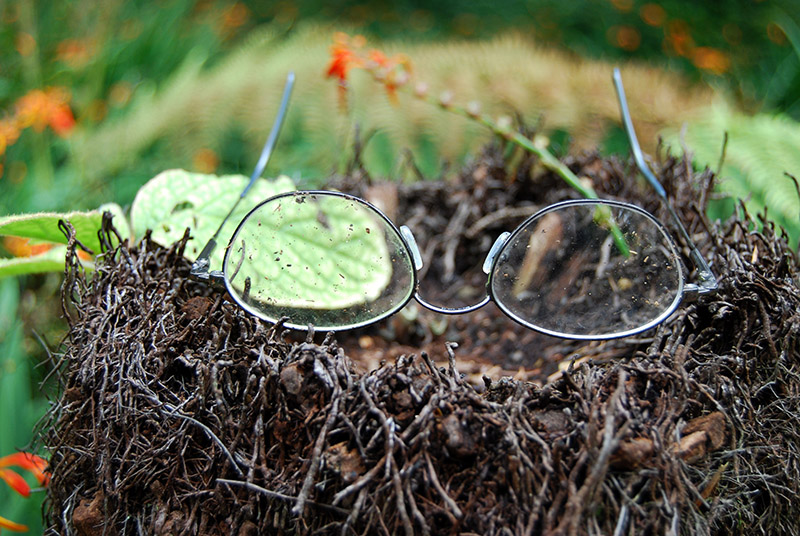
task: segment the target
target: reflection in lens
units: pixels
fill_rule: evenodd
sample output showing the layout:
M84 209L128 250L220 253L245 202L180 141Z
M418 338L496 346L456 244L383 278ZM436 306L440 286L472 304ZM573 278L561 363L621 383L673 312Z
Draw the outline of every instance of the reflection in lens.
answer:
M645 212L633 206L594 201L580 201L555 205L537 214L517 229L498 255L490 277L490 290L499 307L516 320L532 328L561 337L594 339L624 336L659 323L678 306L683 287L683 273L674 245L661 225ZM616 243L612 231L614 225L618 229L630 252Z
M413 292L414 270L407 249L395 227L381 214L361 200L333 192L295 192L270 199L255 208L240 224L230 242L223 268L229 293L247 310L259 317L274 322L288 316L287 327L306 328L310 323L320 330L347 329L370 323L395 312L409 300Z

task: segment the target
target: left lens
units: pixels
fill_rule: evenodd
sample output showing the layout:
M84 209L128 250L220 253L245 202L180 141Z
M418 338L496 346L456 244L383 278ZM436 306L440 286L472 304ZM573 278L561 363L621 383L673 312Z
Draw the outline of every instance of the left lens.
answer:
M661 224L645 211L628 204L594 200L563 202L547 208L533 216L514 231L496 257L490 276L490 293L500 308L517 321L533 329L555 336L578 339L606 339L626 336L645 330L664 320L678 306L683 290L683 270L674 244Z
M369 324L395 312L408 302L413 292L415 276L411 258L397 229L382 213L362 200L334 192L294 192L269 199L252 210L239 225L228 246L223 267L227 289L241 306L258 317L273 322L288 316L287 327L305 329L310 324L321 331L347 329Z

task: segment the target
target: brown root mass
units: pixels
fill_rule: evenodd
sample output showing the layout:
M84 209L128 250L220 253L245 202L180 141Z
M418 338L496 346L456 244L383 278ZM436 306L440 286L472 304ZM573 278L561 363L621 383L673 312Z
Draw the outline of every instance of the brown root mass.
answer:
M66 349L55 369L63 390L43 428L43 440L52 453L47 508L48 534L107 535L140 534L606 534L799 534L798 489L800 478L800 273L796 256L768 221L760 231L743 209L725 224L712 224L702 215L712 186L711 172L693 173L685 162L668 159L655 165L677 209L721 279L719 294L682 307L667 323L637 339L588 344L549 339L521 328L491 307L440 326L436 316L402 314L378 326L316 343L295 341L278 326L265 325L188 278L189 265L182 256L183 242L166 249L146 239L138 246L108 252L91 278L82 272L73 256L66 273L63 302L71 324ZM399 220L412 223L428 258L426 280L441 301L464 299L483 284L477 267L495 235L514 226L532 208L570 195L549 173L531 172L531 161L505 162L496 150L487 152L455 182L423 182L388 190ZM667 222L666 211L626 164L592 155L567 161L577 173L591 179L602 195L638 203ZM458 371L464 360L497 364L494 375L477 385ZM344 179L339 185L367 196L387 195ZM574 358L573 365L557 374L558 360ZM519 370L517 378L501 377L501 368ZM383 361L369 371L358 364Z

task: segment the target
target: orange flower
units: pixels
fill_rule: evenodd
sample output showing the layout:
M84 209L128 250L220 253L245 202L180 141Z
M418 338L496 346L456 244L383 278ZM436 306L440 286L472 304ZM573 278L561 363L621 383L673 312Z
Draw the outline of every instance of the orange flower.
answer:
M36 455L25 452L17 452L0 458L0 479L4 480L16 491L20 494L26 497L30 495L30 489L28 485L20 475L7 467L12 466L17 466L31 473L43 487L49 483L49 475L45 470L48 464L46 460Z
M718 75L725 73L730 68L730 58L724 52L714 48L708 47L698 47L693 51L692 60L697 67L711 72Z
M373 49L370 52L368 57L373 67L374 76L383 82L385 88L390 99L396 103L396 90L409 82L411 70L410 60L404 54L397 54L389 58L381 51Z
M201 148L193 155L192 162L194 170L196 170L202 173L213 173L218 168L220 161L219 157L211 148Z
M390 68L390 61L388 57L381 51L376 49L372 49L368 55L369 59L373 62L379 67L384 68Z
M11 488L24 497L29 497L31 489L27 483L16 471L6 468L10 466L16 466L28 471L37 479L40 484L44 486L48 484L49 480L49 475L45 470L48 464L46 460L36 455L24 452L20 452L0 458L0 478L8 483ZM28 530L27 526L14 522L0 516L0 528L4 528L16 532L24 532Z
M641 41L641 34L637 29L631 26L624 25L622 26L612 26L608 31L608 37L612 44L624 50L631 52L639 48Z
M334 37L334 43L331 47L331 61L326 72L326 76L338 79L338 87L340 103L343 107L346 103L347 79L348 71L353 67L359 67L363 65L363 60L354 49L360 48L363 45L364 37L358 36L351 40L349 36L339 31Z
M668 22L667 26L667 34L664 43L667 47L667 50L673 51L680 56L689 57L695 47L695 42L690 33L688 24L682 20L679 19Z
M645 23L651 26L658 27L662 26L666 19L666 12L663 7L655 3L649 3L642 6L640 13L641 17Z
M16 106L18 123L21 128L31 127L38 132L43 131L46 126L50 126L56 134L63 137L69 134L76 123L68 104L70 97L66 89L62 88L49 88L45 90L32 90L17 101Z
M227 33L231 33L247 23L247 22L250 17L250 11L244 3L240 2L236 2L222 12L221 25L223 32Z
M325 74L329 77L334 77L338 79L341 84L345 84L347 79L348 72L353 65L358 63L359 59L355 53L345 44L337 43L331 46L331 61Z
M375 78L383 83L391 100L396 102L396 90L410 81L411 65L407 56L400 54L388 57L381 50L373 49L364 54L361 50L365 44L365 39L361 36L356 36L352 39L346 34L339 32L334 37L334 43L331 47L331 61L326 73L328 77L338 78L340 98L343 104L346 96L348 71L352 68L363 68L372 73Z
M56 59L68 64L74 68L82 68L90 61L95 52L95 45L90 39L67 39L57 43L56 54Z
M4 119L0 119L0 157L4 154L7 147L15 143L19 136L20 132L16 119L6 118Z

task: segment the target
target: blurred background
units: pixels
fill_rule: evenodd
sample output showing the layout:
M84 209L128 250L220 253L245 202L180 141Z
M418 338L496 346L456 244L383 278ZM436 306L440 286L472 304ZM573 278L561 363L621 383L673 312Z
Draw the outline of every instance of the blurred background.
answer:
M347 166L355 139L366 140L362 158L372 177L412 181L418 169L426 179L447 178L492 137L485 129L401 93L394 105L366 73L352 73L348 106L342 106L335 81L325 78L334 32L364 35L368 46L408 55L415 80L424 80L432 93L451 92L456 103L479 102L488 113L518 116L548 138L555 153L598 149L605 153L628 153L610 80L612 65L621 65L634 118L645 148L652 154L660 137L677 153L688 147L696 166L722 170L721 193L746 200L752 211L764 209L789 230L794 247L800 235L800 200L787 172L800 177L800 5L797 0L662 1L626 0L520 0L426 1L290 0L259 2L221 0L91 1L3 1L0 8L0 214L91 209L109 200L128 207L140 186L163 169L179 168L206 173L250 173L270 126L287 71L297 71L297 83L287 123L266 175L287 174L301 186L314 186ZM58 274L0 279L0 457L29 444L35 424L48 404L40 388L47 353L39 338L55 350L65 331L58 304ZM0 485L0 515L28 524L39 534L40 493L24 501ZM27 254L12 242L1 241L0 257Z

